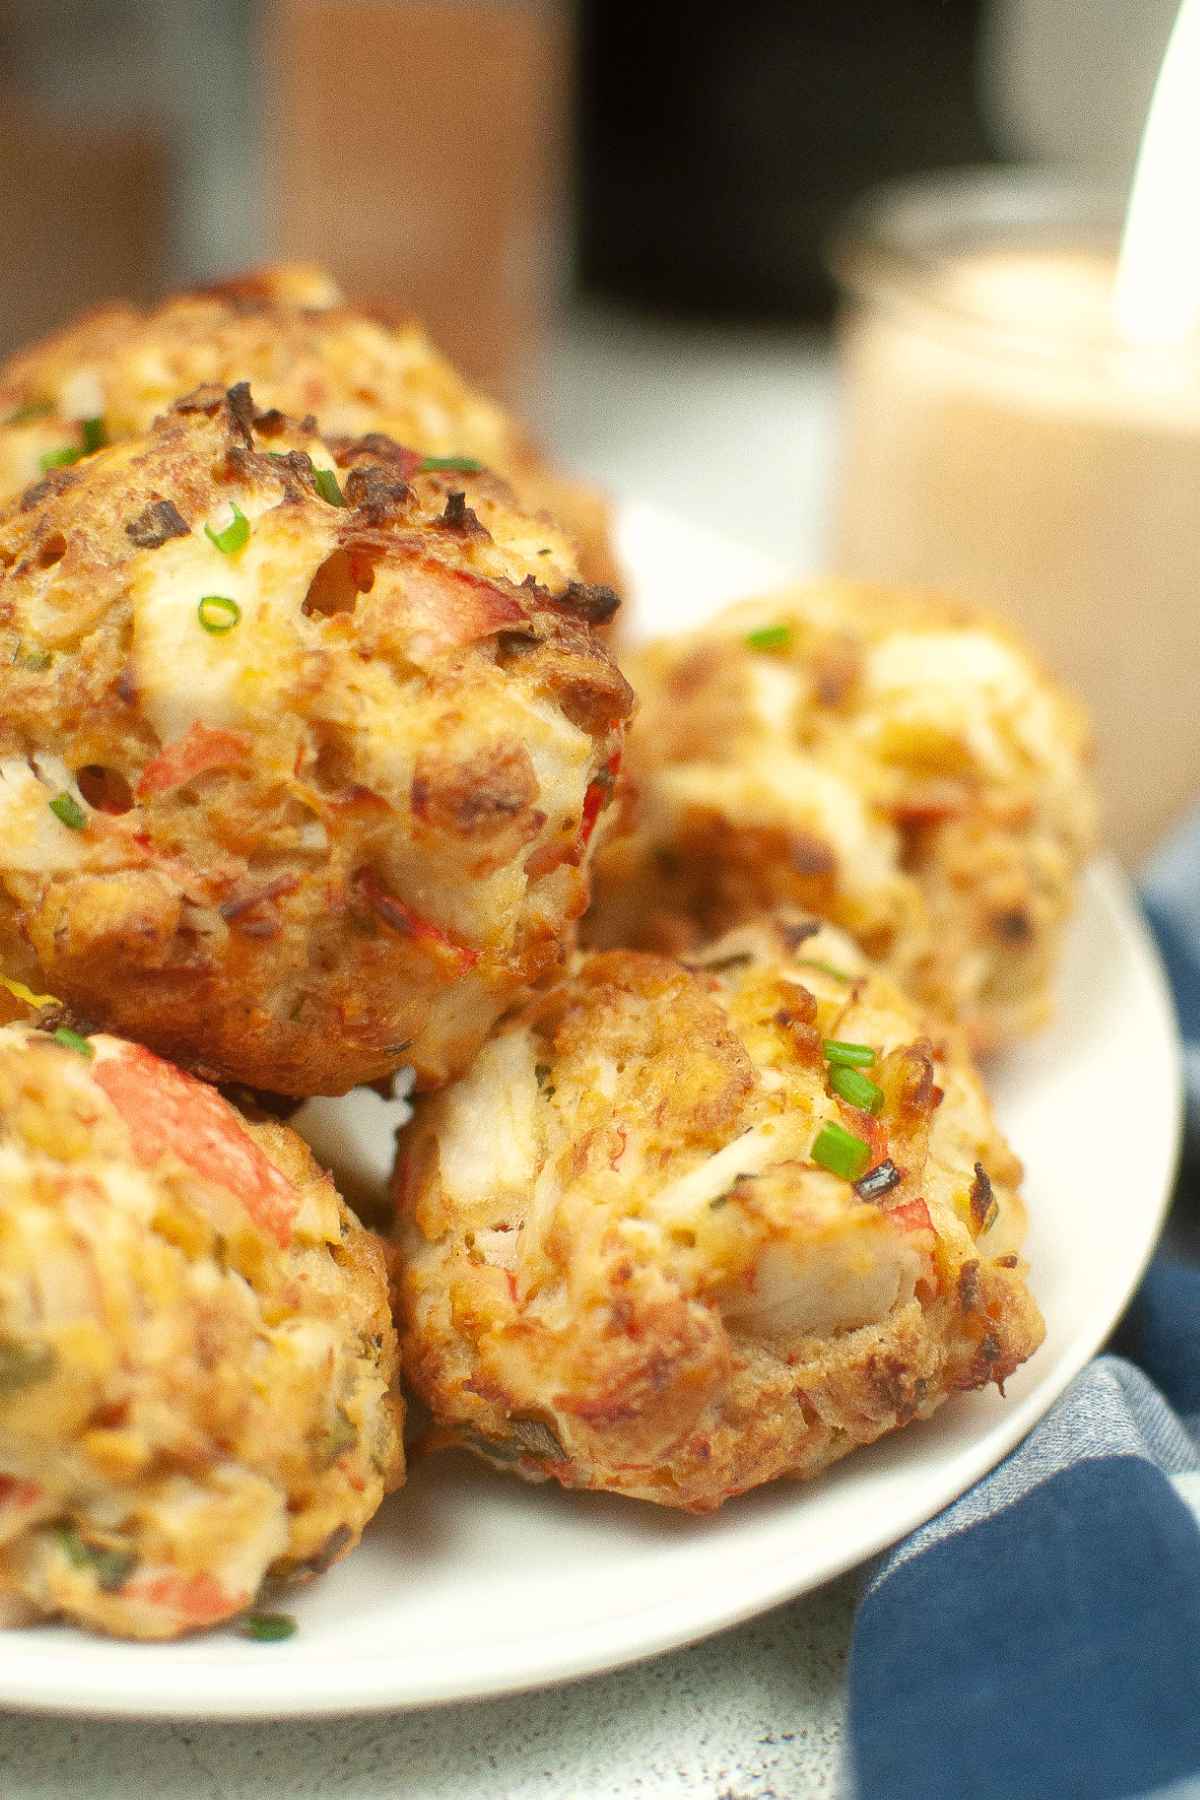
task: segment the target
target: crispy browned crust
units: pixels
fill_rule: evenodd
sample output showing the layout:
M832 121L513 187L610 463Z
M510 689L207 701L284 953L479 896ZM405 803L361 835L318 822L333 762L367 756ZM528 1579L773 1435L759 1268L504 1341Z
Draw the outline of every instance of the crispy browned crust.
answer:
M323 438L235 390L200 389L148 433L52 472L0 513L0 780L43 778L45 802L77 776L93 801L82 834L52 828L50 863L30 858L27 815L0 816L0 967L72 1002L84 1015L217 1077L292 1094L339 1091L412 1062L429 1085L464 1067L493 1019L561 956L564 937L586 903L589 841L610 791L632 693L586 623L592 601L561 532L518 511L505 484L487 473L421 470L420 457L385 438ZM154 704L144 691L148 594L194 621L198 594L220 590L227 566L205 543L203 523L226 516L232 499L255 518L247 556L272 554L248 599L275 608L220 638L221 655L247 659L238 718L180 715L190 700L190 659L210 654L198 622L180 654L178 701L156 663ZM313 462L336 470L347 504L331 506L316 485ZM271 598L291 582L290 611ZM194 752L203 767L176 780Z
M0 368L0 500L33 477L39 452L76 439L79 406L95 407L112 439L141 434L175 398L204 383L250 382L260 404L298 417L315 414L326 431L357 436L379 430L424 453L475 457L510 481L526 511L544 511L564 526L577 545L581 572L588 581L619 585L608 501L599 491L554 469L518 424L497 405L470 387L435 348L416 319L390 324L347 305L332 278L316 267L285 265L255 270L143 310L125 302L102 307L17 355ZM96 389L96 400L77 400L71 384L81 376ZM48 409L32 418L21 417L37 406ZM3 426L16 413L16 427Z
M104 1037L60 1041L38 1029L0 1028L0 1154L4 1168L5 1226L0 1261L0 1590L104 1632L163 1639L218 1623L249 1606L265 1576L306 1581L352 1549L386 1493L404 1474L398 1354L383 1247L353 1218L298 1136L276 1121L251 1121L141 1048Z
M590 953L494 1037L463 1084L423 1102L401 1142L396 1182L400 1243L399 1303L405 1371L449 1442L461 1442L527 1478L613 1491L701 1512L780 1475L810 1477L853 1449L933 1411L958 1390L1005 1381L1041 1342L1042 1326L1018 1252L1025 1226L1018 1164L996 1129L978 1077L953 1037L929 1038L909 1003L882 977L869 973L841 933L792 918L740 929L685 964L636 952ZM870 1140L872 1166L895 1165L895 1181L868 1200L811 1161L811 1144L829 1118ZM880 1047L872 1075L886 1096L876 1119L833 1097L820 1041L828 1034ZM798 1292L771 1262L794 1256Z
M1087 726L1077 705L1048 678L1013 634L970 608L930 593L827 583L785 591L733 608L696 632L650 644L627 663L642 703L626 766L631 836L611 838L597 869L596 905L584 928L590 943L677 949L776 904L810 907L844 928L924 1004L965 1027L976 1050L990 1050L1045 1021L1063 932L1095 830ZM906 673L927 658L928 699L875 673L903 656ZM936 661L948 644L963 660L953 680Z

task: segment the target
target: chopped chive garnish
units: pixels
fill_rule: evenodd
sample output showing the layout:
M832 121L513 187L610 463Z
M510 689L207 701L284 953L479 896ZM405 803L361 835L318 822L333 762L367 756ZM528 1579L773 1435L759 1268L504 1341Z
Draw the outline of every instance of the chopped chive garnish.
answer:
M24 424L50 415L54 408L49 402L32 402L18 408L4 418L3 425L10 426Z
M83 457L84 451L78 446L64 446L60 448L44 452L39 458L39 467L44 474L56 467L72 465Z
M222 635L232 630L240 622L241 610L237 602L230 597L219 595L206 595L199 601L197 612L199 622L205 631L213 635Z
M289 1638L297 1632L297 1623L293 1617L284 1613L261 1612L244 1615L238 1625L239 1634L256 1642L278 1642Z
M752 649L766 651L790 648L793 630L790 625L784 623L756 629L746 634L745 641L746 646Z
M71 794L63 791L49 801L50 809L64 825L73 830L81 831L87 828L87 817L83 809Z
M321 497L331 506L344 507L346 502L339 485L336 474L332 469L322 468L314 470L314 480L316 488Z
M58 1359L54 1346L41 1341L30 1341L16 1338L0 1337L0 1394L10 1394L38 1384L48 1378L57 1367Z
M833 1066L829 1084L833 1091L849 1104L872 1114L877 1113L883 1106L885 1097L882 1089L856 1068L842 1066Z
M60 1026L52 1034L55 1041L67 1048L89 1059L93 1058L94 1050L87 1038L65 1026Z
M231 522L221 530L214 530L210 524L205 524L205 533L217 549L224 554L232 555L244 546L250 535L250 523L235 502L231 502L233 517Z
M811 1148L811 1159L829 1171L849 1181L855 1181L864 1173L870 1158L870 1149L867 1143L834 1122L828 1122L822 1128Z
M854 1068L863 1068L871 1066L875 1062L876 1053L870 1046L837 1040L823 1040L823 1053L826 1060L832 1065Z
M33 672L43 672L52 665L52 653L47 650L26 650L19 641L12 658L12 665Z
M450 455L448 456L425 456L418 467L418 472L449 471L467 473L479 473L483 471L483 463L472 457L464 455Z
M849 983L854 979L850 974L825 961L815 958L802 957L797 959L798 963L802 966L810 968L842 982Z
M103 416L94 416L81 421L84 453L90 454L105 446L108 440Z
M137 1565L137 1557L130 1551L94 1544L88 1541L71 1525L61 1524L55 1528L64 1552L69 1562L75 1567L93 1572L102 1591L110 1593L119 1592Z

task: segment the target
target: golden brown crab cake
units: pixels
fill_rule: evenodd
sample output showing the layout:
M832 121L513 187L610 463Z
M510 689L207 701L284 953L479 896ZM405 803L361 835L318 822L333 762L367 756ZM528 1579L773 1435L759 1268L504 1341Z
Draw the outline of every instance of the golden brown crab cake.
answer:
M348 306L332 278L318 267L287 265L257 271L204 290L176 295L149 309L122 302L99 309L0 365L0 500L36 481L44 459L77 452L97 441L139 436L180 396L205 383L226 387L249 380L259 403L301 418L314 413L326 431L355 437L377 430L426 455L475 460L509 479L525 508L548 511L576 539L582 568L590 581L611 583L616 577L608 504L598 491L553 471L507 412L468 385L436 350L416 320L390 324Z
M296 1134L274 1121L251 1122L210 1088L125 1040L12 1024L0 1028L0 1184L4 1197L0 1250L0 1592L102 1631L138 1638L167 1638L218 1623L248 1607L265 1577L306 1578L350 1550L403 1468L397 1353L383 1248L353 1217Z
M628 662L642 704L629 767L639 791L636 832L610 846L598 869L597 904L586 930L596 944L679 948L773 904L802 904L841 925L919 1001L965 1026L976 1049L986 1050L1037 1026L1047 1016L1056 961L1081 866L1093 842L1095 807L1087 772L1090 742L1082 714L1009 631L965 607L930 594L829 583L784 591L734 607L697 631L651 644Z
M1018 1164L997 1130L978 1076L955 1040L931 1037L911 1004L834 928L785 914L737 928L684 963L640 952L583 952L562 981L498 1029L461 1082L420 1103L397 1162L400 1324L406 1373L450 1442L461 1442L525 1475L701 1511L777 1476L811 1477L851 1450L934 1410L957 1390L1003 1382L1039 1345L1043 1328L1019 1253L1025 1223Z
M633 695L587 624L593 591L579 583L565 537L515 509L508 487L487 474L424 472L388 439L326 440L274 413L256 413L246 388L197 390L151 430L51 474L0 517L0 967L68 1001L94 1024L127 1033L201 1072L284 1093L338 1092L411 1063L427 1085L464 1068L497 1015L562 956L563 938L586 903L592 835L610 792Z

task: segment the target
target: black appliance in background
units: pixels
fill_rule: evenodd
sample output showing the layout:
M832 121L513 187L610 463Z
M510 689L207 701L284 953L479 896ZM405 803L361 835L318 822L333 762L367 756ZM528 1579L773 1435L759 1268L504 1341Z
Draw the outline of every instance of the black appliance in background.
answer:
M685 5L654 4L654 0L586 0L580 10L578 240L580 278L583 289L667 311L719 318L821 318L833 302L820 254L830 229L855 195L881 180L914 171L994 159L976 99L976 43L985 0L697 0Z

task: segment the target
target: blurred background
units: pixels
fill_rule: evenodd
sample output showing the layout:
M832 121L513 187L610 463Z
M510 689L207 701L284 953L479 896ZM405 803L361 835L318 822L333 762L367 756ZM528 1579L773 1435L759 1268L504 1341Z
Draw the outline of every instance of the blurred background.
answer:
M1097 383L1086 369L1051 431L1040 392L1027 397L1033 435L999 451L995 412L976 404L969 430L945 372L921 368L917 341L855 348L844 332L840 404L830 330L835 298L825 258L830 235L854 199L886 179L964 166L1049 165L1124 193L1178 0L856 0L821 6L782 0L694 0L685 8L638 0L0 0L0 242L0 354L110 295L149 296L284 256L325 262L353 297L390 314L417 313L463 370L525 414L562 463L755 550L766 575L833 563L855 574L942 582L1011 610L1093 702L1116 835L1128 854L1140 853L1196 787L1191 752L1153 785L1120 729L1133 668L1156 693L1162 669L1196 661L1191 599L1200 570L1194 515L1200 397L1182 435L1173 419L1146 425L1144 397L1187 384L1158 375L1112 402L1111 430L1083 417ZM953 427L960 437L915 469L911 446ZM1161 623L1152 643L1127 603L1134 589ZM1049 501L1043 471L1062 474Z
M0 0L0 86L6 127L0 147L0 350L113 293L149 294L284 252L327 260L356 296L423 313L447 348L483 380L531 400L539 349L572 303L599 304L664 320L795 329L827 320L831 298L821 247L848 199L887 176L951 165L1033 157L1127 175L1176 4L1169 0L847 0L839 6L797 6L789 0L695 1L685 9L644 0L4 0Z

